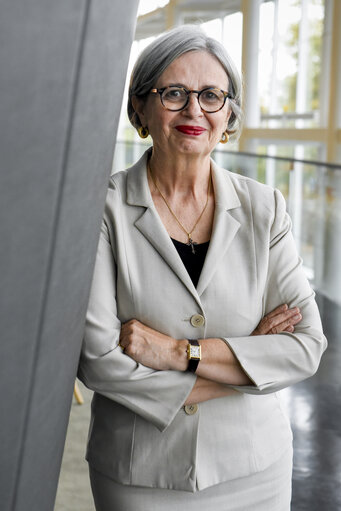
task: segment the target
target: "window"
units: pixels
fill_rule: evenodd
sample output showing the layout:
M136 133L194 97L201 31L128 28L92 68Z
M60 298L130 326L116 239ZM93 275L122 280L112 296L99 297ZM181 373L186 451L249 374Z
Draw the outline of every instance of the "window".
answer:
M324 0L275 0L268 2L263 2L260 9L259 64L258 74L259 80L260 117L262 127L277 128L281 127L304 128L316 127L320 125L320 103L321 89L320 85L324 21Z

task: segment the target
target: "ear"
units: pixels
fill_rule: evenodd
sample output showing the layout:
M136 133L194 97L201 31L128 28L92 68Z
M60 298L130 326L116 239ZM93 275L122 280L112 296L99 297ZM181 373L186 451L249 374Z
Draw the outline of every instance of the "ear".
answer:
M142 126L147 126L146 120L145 109L145 101L144 101L140 98L134 95L131 100L132 101L132 105L134 109L140 120Z

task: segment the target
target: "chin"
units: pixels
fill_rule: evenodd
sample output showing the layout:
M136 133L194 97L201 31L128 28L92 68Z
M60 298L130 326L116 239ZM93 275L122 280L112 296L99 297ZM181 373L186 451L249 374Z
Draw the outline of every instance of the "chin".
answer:
M197 155L200 154L206 154L208 153L208 149L204 147L202 143L198 140L187 140L189 141L184 141L180 144L177 144L177 146L176 150L181 153Z

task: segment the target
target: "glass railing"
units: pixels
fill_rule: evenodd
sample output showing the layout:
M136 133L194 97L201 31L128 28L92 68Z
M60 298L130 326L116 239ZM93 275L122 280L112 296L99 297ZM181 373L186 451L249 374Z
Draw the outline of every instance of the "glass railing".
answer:
M218 165L233 172L244 175L277 188L282 192L287 202L287 208L293 223L293 233L298 250L303 260L303 264L308 277L315 289L336 303L341 304L341 166L311 161L290 158L217 150L212 155ZM117 142L115 152L113 168L116 171L129 167L140 157L149 145L148 143L137 143Z

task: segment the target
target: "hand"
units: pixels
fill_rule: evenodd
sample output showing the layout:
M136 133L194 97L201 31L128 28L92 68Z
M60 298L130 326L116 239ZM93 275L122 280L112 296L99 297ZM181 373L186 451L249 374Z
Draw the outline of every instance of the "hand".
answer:
M222 383L216 382L212 380L208 380L201 377L197 376L195 383L193 387L184 404L186 405L195 404L210 400L228 396L240 396L239 392L229 387Z
M133 319L122 325L121 330L119 343L125 354L137 362L156 370L186 370L187 364L186 348L188 343L187 340L180 341L159 332L145 325L136 319Z
M300 313L300 309L296 307L291 309L288 308L287 304L283 304L275 309L264 317L260 322L255 330L250 335L259 335L276 334L280 332L285 332L294 333L294 326L300 322L302 317Z

